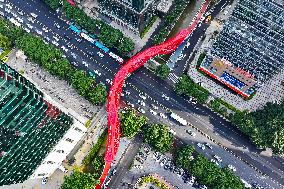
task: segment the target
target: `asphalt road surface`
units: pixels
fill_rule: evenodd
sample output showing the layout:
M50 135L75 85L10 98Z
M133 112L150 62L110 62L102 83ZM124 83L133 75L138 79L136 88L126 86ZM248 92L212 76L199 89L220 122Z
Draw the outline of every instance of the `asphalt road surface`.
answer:
M129 91L131 95L125 95L122 99L131 103L137 108L139 106L143 108L143 106L139 105L137 100L139 99L138 94L144 93L147 98L145 103L148 108L153 103L158 105L168 113L173 110L193 125L209 135L211 138L218 139L222 145L230 148L240 157L246 161L252 166L256 167L263 173L272 179L266 179L266 185L275 188L280 188L275 182L284 183L283 174L284 167L283 164L283 159L276 157L269 157L260 155L258 150L251 144L247 138L240 133L234 126L206 107L196 104L190 103L187 98L179 96L174 92L172 84L169 80L163 81L145 68L141 68L131 75L127 80L125 90ZM62 50L70 61L75 61L79 64L78 69L95 72L94 70L98 71L101 75L96 77L96 81L105 83L109 87L108 79L112 80L115 74L121 66L116 61L106 54L102 57L98 56L99 49L83 39L81 44L74 39L81 37L74 34L68 29L68 25L65 18L48 7L41 0L9 0L12 9L7 12L5 7L0 11L4 12L6 17L19 17L23 19L23 26L28 29L27 22L33 27L30 30L43 38L49 43L57 42L57 47L62 49L63 45L66 50ZM192 41L190 46L186 51L187 55L191 53L196 41L202 36L206 24L202 24L195 31L192 36ZM31 12L38 15L34 23L27 20ZM226 1L222 0L215 8L216 14ZM231 155L226 151L222 151L220 155L225 159ZM184 67L186 60L181 60L182 66L178 66L178 70ZM253 169L249 169L245 172L249 175L254 174ZM24 15L19 15L18 10L24 11ZM169 101L162 97L163 94L169 97ZM243 170L237 163L236 170ZM261 179L255 179L256 182L263 183ZM65 35L69 36L72 40L66 39ZM47 28L47 32L43 31L43 27ZM177 126L172 129L178 131ZM88 52L94 53L91 57ZM60 28L55 25L56 22Z

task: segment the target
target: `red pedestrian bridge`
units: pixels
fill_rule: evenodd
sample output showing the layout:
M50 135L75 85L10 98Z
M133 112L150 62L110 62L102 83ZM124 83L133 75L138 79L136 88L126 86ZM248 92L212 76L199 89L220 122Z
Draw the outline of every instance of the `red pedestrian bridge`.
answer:
M123 85L128 75L136 70L142 66L151 58L157 55L162 54L167 54L172 52L176 50L179 45L189 36L203 18L203 15L207 9L209 4L209 0L205 0L191 25L187 28L182 30L174 37L170 39L159 45L151 47L137 54L131 58L128 62L124 64L114 77L109 93L108 98L107 108L108 118L108 136L107 147L104 159L105 159L105 164L103 172L100 178L100 184L96 185L96 189L100 189L104 182L107 176L111 166L111 164L115 157L118 150L119 145L120 141L120 123L118 115L118 111L120 102L120 98L122 90Z

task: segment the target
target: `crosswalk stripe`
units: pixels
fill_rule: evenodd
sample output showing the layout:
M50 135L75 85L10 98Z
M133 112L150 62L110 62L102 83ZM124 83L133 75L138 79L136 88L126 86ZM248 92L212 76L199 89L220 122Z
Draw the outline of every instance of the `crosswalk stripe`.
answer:
M178 82L178 78L175 74L171 73L169 75L169 79L175 83L177 83Z

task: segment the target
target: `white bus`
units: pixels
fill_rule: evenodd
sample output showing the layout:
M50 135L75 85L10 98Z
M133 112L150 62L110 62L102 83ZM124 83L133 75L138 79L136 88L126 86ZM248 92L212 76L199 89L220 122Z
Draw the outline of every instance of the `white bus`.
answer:
M172 112L170 116L172 118L181 124L185 126L186 124L187 126L187 121L186 120L182 118L178 115Z

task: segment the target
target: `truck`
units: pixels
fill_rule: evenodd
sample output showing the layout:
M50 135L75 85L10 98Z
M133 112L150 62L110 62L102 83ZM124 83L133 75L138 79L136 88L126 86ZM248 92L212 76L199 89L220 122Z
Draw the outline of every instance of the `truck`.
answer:
M171 119L172 118L181 124L185 126L187 125L187 121L186 120L182 118L178 115L172 112L170 115Z

